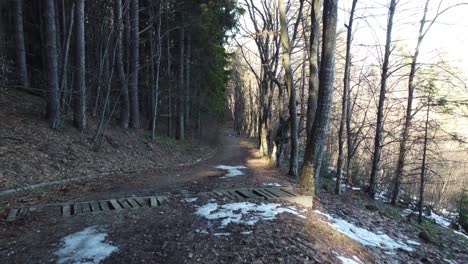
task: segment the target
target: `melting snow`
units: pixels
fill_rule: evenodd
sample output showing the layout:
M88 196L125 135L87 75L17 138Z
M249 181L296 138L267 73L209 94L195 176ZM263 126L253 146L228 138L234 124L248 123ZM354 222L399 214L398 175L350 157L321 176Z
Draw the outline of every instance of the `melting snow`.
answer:
M362 262L355 256L354 255L352 259L350 258L348 258L343 256L339 256L337 257L340 261L341 259L342 264L361 264Z
M240 170L242 169L246 169L246 167L244 166L233 166L217 165L219 166L215 166L215 168L227 171L227 174L221 178L229 178L239 176L245 174Z
M99 232L96 226L89 227L81 231L65 237L62 241L61 246L54 254L59 257L58 264L73 263L73 264L80 263L92 263L96 264L99 263L113 253L118 250L115 246L105 243L106 233Z
M194 197L192 198L186 198L181 201L186 202L190 203L194 202L198 200L198 197Z
M252 234L252 231L244 231L239 233L242 233L240 234L247 235Z
M323 215L335 223L328 223L335 228L340 232L346 235L364 245L378 247L389 250L392 250L400 248L409 251L413 251L413 249L406 244L400 241L395 240L391 238L385 234L377 234L370 231L366 229L358 227L351 223L339 218L335 218L325 213L315 210L316 213Z
M271 220L275 219L276 215L282 213L289 213L305 218L305 217L298 212L298 210L293 207L283 208L280 204L272 203L258 205L250 202L240 202L236 203L232 203L221 205L216 204L218 203L209 203L198 208L196 212L197 215L204 217L209 220L215 220L219 219L222 220L220 228L224 227L231 223L250 225L253 225L259 221L264 220Z
M229 236L232 234L230 233L215 233L212 235L217 236Z
M265 183L261 184L264 186L268 186L281 187L281 184L277 183Z

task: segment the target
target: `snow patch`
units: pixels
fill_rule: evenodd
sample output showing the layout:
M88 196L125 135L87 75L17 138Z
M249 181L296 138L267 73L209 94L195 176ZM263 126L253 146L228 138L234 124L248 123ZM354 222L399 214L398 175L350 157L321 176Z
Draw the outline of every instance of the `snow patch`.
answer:
M247 235L252 234L252 231L244 231L240 232L242 235Z
M280 204L274 203L260 204L260 205L248 202L240 202L236 203L232 203L221 205L220 206L216 203L209 203L203 206L199 207L195 213L209 220L222 220L219 228L225 227L231 223L249 225L253 225L262 220L266 220L267 221L275 219L277 214L284 213L290 213L298 216L304 218L295 207L290 207L286 208L281 206Z
M54 253L58 258L58 264L73 263L73 264L82 263L91 263L98 264L114 252L118 250L118 248L110 244L104 242L107 235L106 233L100 232L96 226L92 226L81 231L67 236L62 240L60 248Z
M186 198L181 201L185 202L192 203L198 200L198 197L194 197L192 198Z
M214 236L229 236L232 234L230 233L226 233L228 232L224 233L213 233Z
M413 249L406 244L400 241L395 240L391 238L385 234L377 234L370 231L366 229L358 227L353 224L346 221L340 218L335 218L325 213L315 210L315 212L326 217L335 223L327 223L336 229L340 232L348 236L354 240L366 246L379 247L388 250L403 249L409 251L413 251Z
M281 187L281 184L277 183L265 183L261 184L264 186L268 186Z
M337 257L340 261L341 259L342 264L361 264L362 262L355 256L354 255L352 259L350 258L348 258L343 256L339 256Z
M229 178L239 176L245 174L240 170L243 169L248 169L244 166L233 166L217 165L219 166L215 166L215 168L227 171L227 174L220 178Z

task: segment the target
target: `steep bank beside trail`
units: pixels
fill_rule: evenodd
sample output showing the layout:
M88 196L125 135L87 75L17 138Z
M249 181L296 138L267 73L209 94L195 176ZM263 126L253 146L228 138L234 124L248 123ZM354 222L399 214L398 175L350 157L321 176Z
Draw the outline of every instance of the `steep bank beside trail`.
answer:
M66 122L62 130L58 131L50 130L44 118L45 102L42 98L14 90L1 89L0 94L0 191L28 186L41 183L92 175L99 175L105 173L124 173L136 171L149 170L197 161L211 153L213 149L205 145L186 142L178 142L166 137L158 137L156 141L152 141L148 131L125 131L111 124L107 130L102 144L98 150L93 140L97 124L97 119L90 119L90 127L85 133L81 133Z

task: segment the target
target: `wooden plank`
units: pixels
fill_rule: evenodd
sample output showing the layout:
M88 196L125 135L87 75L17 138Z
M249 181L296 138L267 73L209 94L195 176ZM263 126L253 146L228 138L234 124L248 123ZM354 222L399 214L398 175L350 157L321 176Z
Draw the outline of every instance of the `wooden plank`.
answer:
M248 198L261 198L250 191L246 189L239 189L236 191L247 197Z
M82 213L81 208L81 204L77 203L72 205L73 209L73 213L74 215L79 214L81 214Z
M277 191L271 188L265 188L264 190L268 192L273 194L274 196L279 197L284 197L285 195L285 194L277 192Z
M130 203L129 205L126 199L119 199L118 201L124 209L131 209Z
M244 198L233 190L229 190L231 191L227 191L237 199L242 199Z
M12 209L11 208L7 217L6 221L11 221L15 220L19 211L19 209L13 208Z
M141 207L149 206L148 205L147 199L140 197L134 197L134 201L135 199L137 203L138 202Z
M85 213L90 213L91 211L90 204L88 203L82 203L82 212Z
M102 211L110 211L111 209L109 207L108 201L100 201L98 202Z
M291 197L292 197L299 196L290 191L287 191L281 188L278 188L277 191L284 193Z
M133 208L133 209L137 209L141 207L140 206L133 198L127 198L127 200Z
M110 200L109 201L114 209L115 210L120 210L124 208L116 201L118 200L112 199Z
M158 196L155 198L157 198L160 204L167 202L169 202L169 200L167 196Z
M20 208L18 215L18 217L25 217L29 212L29 208L25 207L26 208Z
M66 204L62 206L62 216L67 217L69 217L71 214L70 209L70 205L68 204Z
M221 191L221 193L225 195L227 197L232 200L236 200L236 197L234 196L230 193L226 191Z
M255 189L254 191L258 193L267 199L273 199L277 197L271 194L272 193L267 192L262 189Z
M150 207L157 207L158 205L158 201L155 196L151 196L150 199Z
M101 211L99 206L98 202L94 201L90 203L92 211L93 212L99 212Z

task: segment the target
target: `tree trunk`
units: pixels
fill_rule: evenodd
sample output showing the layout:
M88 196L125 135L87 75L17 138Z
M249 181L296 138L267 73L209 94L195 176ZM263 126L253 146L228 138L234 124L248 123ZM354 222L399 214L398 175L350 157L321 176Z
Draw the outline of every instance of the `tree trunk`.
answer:
M85 13L85 0L76 0L75 3L76 5L75 12L75 88L74 121L75 126L81 131L84 131L86 128L86 96L85 77L85 35L84 27Z
M425 125L424 140L423 151L423 155L421 167L420 180L420 181L419 207L418 223L422 223L422 214L424 202L424 189L426 170L427 147L428 141L428 128L429 120L430 104L430 100L428 100L427 104L427 109Z
M186 78L185 85L185 110L185 117L184 119L185 123L185 127L189 128L189 124L190 118L189 120L190 114L190 83L191 53L191 37L189 32L187 35L186 59L185 64L186 62L185 71L185 80Z
M135 129L138 129L140 126L139 107L138 88L138 82L139 62L138 64L139 56L139 7L138 0L130 0L130 38L129 79L129 85L130 115L130 126Z
M309 82L308 99L306 131L307 136L310 135L314 119L317 106L317 95L319 84L319 79L318 73L319 69L318 64L318 39L320 23L320 10L321 0L312 0L311 9L311 27L310 40L309 71Z
M16 46L16 54L19 78L21 85L26 88L30 86L29 81L27 69L26 52L24 36L23 21L23 0L16 0L15 13L15 24L16 30L15 34Z
M343 87L342 108L341 118L339 130L339 151L337 163L337 172L335 192L337 194L341 193L341 182L343 172L344 152L344 145L345 137L344 133L345 127L345 123L347 119L347 112L350 93L350 73L351 55L350 53L352 41L352 35L355 7L356 9L357 0L353 0L352 5L349 21L347 28L347 32L346 53L344 75L343 81L344 85ZM351 155L348 151L347 156ZM350 142L347 143L349 146ZM350 175L345 175L348 177Z
M308 136L301 176L300 184L302 188L308 191L317 191L316 185L319 180L319 176L324 149L324 145L329 127L332 100L335 60L336 35L337 15L337 4L338 0L330 0L324 2L323 21L323 35L322 56L320 68L319 89L318 94L319 102L310 134Z
M184 140L185 136L184 119L184 103L185 99L184 84L184 61L185 39L185 30L182 24L180 30L179 54L179 80L178 89L177 112L177 117L178 115L177 124L177 128L176 139L180 140Z
M292 49L288 32L286 17L286 9L285 5L284 0L278 0L278 5L280 18L281 32L282 56L282 60L283 66L285 73L285 79L286 87L289 93L289 110L290 118L291 149L290 158L289 175L293 177L297 177L298 165L298 128L296 102L296 94L294 84L293 75L290 58L291 53L291 49Z
M117 41L116 48L116 60L115 69L117 76L118 83L121 91L120 100L120 125L123 129L127 129L129 124L129 96L127 82L124 69L123 56L123 37L122 26L123 22L122 7L122 0L115 0L114 18L115 20L115 31L117 36L116 41Z
M392 197L391 204L394 205L397 203L399 195L401 182L402 177L405 164L405 160L407 148L407 143L409 136L409 132L412 122L413 112L412 114L412 109L414 94L414 80L416 72L417 61L419 54L420 46L423 40L424 34L424 27L426 20L426 15L428 11L429 0L427 0L425 5L424 14L420 24L418 39L414 54L413 53L409 76L408 87L408 94L405 121L402 131L397 164L394 181L394 188L392 193Z
M377 120L375 137L374 144L374 152L373 157L371 174L369 182L368 193L371 198L374 198L376 190L378 172L381 152L383 125L383 114L387 87L387 83L389 64L389 59L391 51L392 30L393 24L393 19L396 7L396 0L391 0L389 10L387 26L386 41L384 59L381 76L381 81L378 107L377 116Z
M60 128L61 124L60 101L59 90L57 52L56 35L56 28L54 0L46 0L45 2L46 30L45 34L46 50L46 60L48 92L48 110L47 114L50 125L52 129L56 129Z

